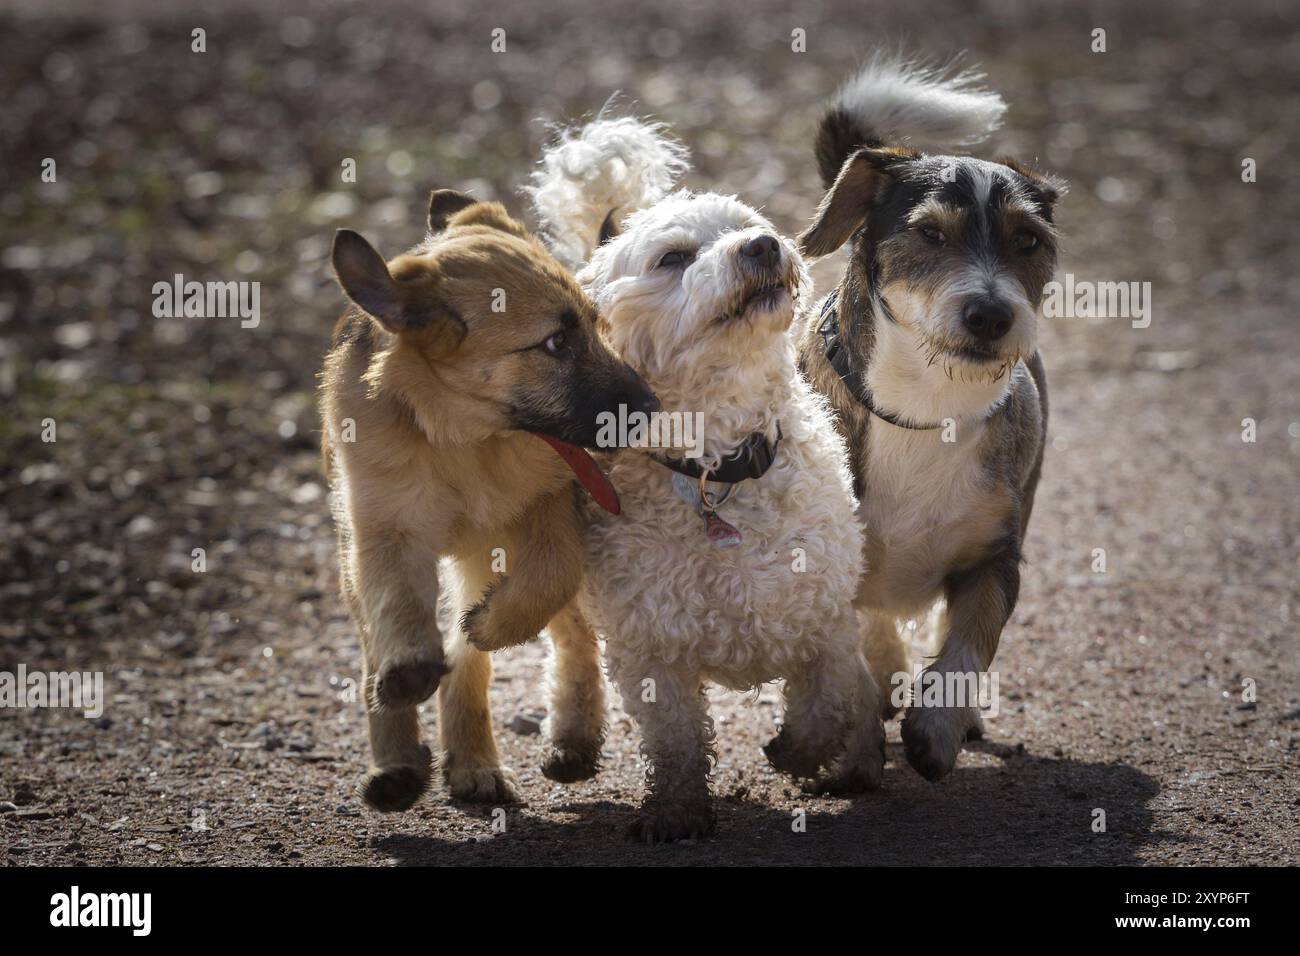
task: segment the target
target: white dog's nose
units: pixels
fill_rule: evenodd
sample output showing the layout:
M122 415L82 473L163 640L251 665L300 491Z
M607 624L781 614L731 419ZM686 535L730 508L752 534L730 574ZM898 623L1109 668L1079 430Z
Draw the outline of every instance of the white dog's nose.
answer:
M741 255L752 260L759 265L767 267L773 267L778 263L780 255L780 248L778 240L774 237L769 235L761 235L746 242L741 248Z

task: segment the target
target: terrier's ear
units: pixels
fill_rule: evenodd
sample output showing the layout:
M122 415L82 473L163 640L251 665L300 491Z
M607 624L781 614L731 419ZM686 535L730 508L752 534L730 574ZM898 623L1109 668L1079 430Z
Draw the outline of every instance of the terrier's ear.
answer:
M798 239L802 253L813 258L828 255L842 246L865 221L872 205L886 181L895 175L901 165L920 155L912 150L900 148L864 148L857 151L845 161L835 181L821 201L812 224Z
M1040 206L1040 210L1044 218L1051 222L1055 204L1067 191L1067 184L1060 178L1044 174L1010 157L999 159L999 164L1008 167L1025 179L1031 193Z
M408 336L433 352L450 352L460 345L467 333L467 325L438 295L439 276L421 262L415 273L418 277L396 281L380 254L359 234L351 230L341 229L336 232L332 253L332 262L337 278L347 297L389 332ZM407 259L394 260L401 276L412 272Z
M435 234L445 230L451 217L468 207L475 204L479 201L459 191L448 189L439 189L431 192L428 214L428 223L430 232Z

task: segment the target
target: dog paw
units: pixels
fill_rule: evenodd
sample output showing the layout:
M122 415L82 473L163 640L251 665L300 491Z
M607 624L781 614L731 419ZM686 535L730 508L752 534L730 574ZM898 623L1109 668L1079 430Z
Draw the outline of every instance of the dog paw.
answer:
M880 789L885 761L885 739L882 725L878 721L868 735L869 740L859 752L844 754L823 774L814 780L804 784L802 788L805 793L828 796L863 793Z
M645 803L632 822L629 833L634 840L649 844L674 842L678 840L703 838L713 833L716 826L716 819L711 802L674 803L660 800L652 800Z
M985 727L982 718L976 713L973 722L967 730L965 736L965 740L969 742L976 741L982 741L985 737Z
M464 801L497 805L510 804L520 804L524 802L517 780L512 772L498 766L445 770L445 777L449 792L453 798Z
M816 776L821 768L828 761L824 746L812 747L808 746L806 741L797 740L788 723L782 730L763 747L764 754L774 769L796 778L811 778Z
M421 746L420 751L422 763L413 765L404 765L372 769L358 787L358 791L367 805L380 812L399 812L409 809L426 790L431 778L431 754L428 746Z
M502 613L492 614L493 599L500 586L487 592L482 600L464 612L461 618L461 626L470 645L486 653L526 643L536 637L538 632L525 632L519 627L504 623Z
M908 710L900 726L906 756L910 765L927 780L937 781L952 771L969 723L965 708L913 708Z
M599 746L577 746L556 744L549 748L541 768L543 775L554 782L569 784L595 778L599 769Z
M372 710L415 706L432 696L449 669L443 662L440 654L429 653L421 656L397 658L384 662L370 680L367 689L367 702Z

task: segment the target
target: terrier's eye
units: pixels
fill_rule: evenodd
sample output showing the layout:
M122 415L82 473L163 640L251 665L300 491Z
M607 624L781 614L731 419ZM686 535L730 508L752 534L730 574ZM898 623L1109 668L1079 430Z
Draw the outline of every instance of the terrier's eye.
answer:
M550 336L543 342L543 346L546 352L552 356L561 357L567 354L569 350L565 333L563 331L559 331Z
M657 264L656 268L679 268L686 265L695 259L695 252L687 250L673 250L664 254Z
M1018 251L1027 252L1031 251L1039 245L1040 241L1038 236L1030 230L1020 230L1014 234L1013 239L1014 246Z
M934 245L943 245L946 240L944 233L936 227L931 225L926 224L920 226L918 230L921 236L928 242Z

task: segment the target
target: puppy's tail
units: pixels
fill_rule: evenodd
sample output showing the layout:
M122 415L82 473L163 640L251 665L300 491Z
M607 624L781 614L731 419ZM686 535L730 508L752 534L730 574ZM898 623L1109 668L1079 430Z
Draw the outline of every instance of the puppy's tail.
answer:
M671 191L680 175L689 168L688 149L667 135L665 126L628 117L606 118L602 115L584 127L562 130L554 143L544 150L540 166L532 175L532 184L526 188L556 256L573 268L585 263L603 239L628 215L650 205Z
M822 120L815 145L820 174L826 186L832 185L845 160L860 146L874 147L910 141L912 145L967 146L981 142L999 127L1006 106L1001 96L978 85L983 75L971 70L955 70L953 65L935 66L896 56L878 53L842 87Z

